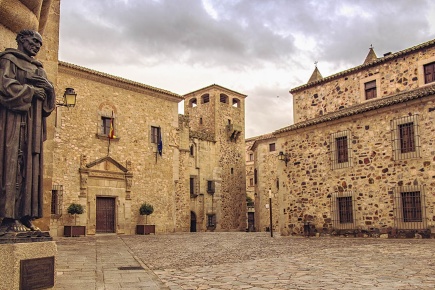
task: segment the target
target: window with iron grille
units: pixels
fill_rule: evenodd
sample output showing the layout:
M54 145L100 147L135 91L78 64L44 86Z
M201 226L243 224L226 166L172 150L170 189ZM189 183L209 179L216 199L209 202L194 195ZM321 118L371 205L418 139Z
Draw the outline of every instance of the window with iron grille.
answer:
M399 160L411 158L415 158L420 156L420 148L418 126L418 115L414 115L412 116L408 116L401 118L395 119L391 121L392 135L392 140L394 159Z
M216 215L214 214L210 214L208 215L207 216L207 227L215 227L216 223Z
M423 186L405 186L401 187L397 187L394 192L395 196L394 206L395 208L395 226L400 229L422 229L427 227L427 221L425 211L425 192Z
M376 98L377 96L376 80L375 80L368 82L364 84L365 92L365 96L366 100L368 100Z
M341 192L337 193L334 193L331 198L331 211L333 227L336 229L353 229L356 227L355 222L355 208L353 194L352 192Z
M350 131L344 131L340 132L331 134L330 139L330 148L331 168L334 169L346 168L352 166L351 160L351 156L350 135Z
M425 84L433 82L435 82L435 62L434 62L424 65L424 76Z
M346 223L352 223L353 221L353 215L352 198L351 196L347 196L345 197L337 197L338 209L339 221L341 224Z
M53 185L52 189L51 198L51 213L52 215L61 216L62 212L63 189L63 186L61 185Z

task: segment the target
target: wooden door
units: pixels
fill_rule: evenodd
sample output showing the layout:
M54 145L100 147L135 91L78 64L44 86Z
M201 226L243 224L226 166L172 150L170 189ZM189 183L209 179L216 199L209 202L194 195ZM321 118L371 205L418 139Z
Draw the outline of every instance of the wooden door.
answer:
M115 233L115 198L107 197L97 197L96 202L96 233Z

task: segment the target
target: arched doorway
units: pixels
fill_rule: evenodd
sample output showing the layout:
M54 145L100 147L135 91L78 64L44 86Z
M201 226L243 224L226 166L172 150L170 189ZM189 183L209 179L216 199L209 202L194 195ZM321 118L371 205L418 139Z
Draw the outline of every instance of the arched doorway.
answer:
M194 232L198 231L196 229L196 215L192 210L191 213L191 219L190 228L190 232Z

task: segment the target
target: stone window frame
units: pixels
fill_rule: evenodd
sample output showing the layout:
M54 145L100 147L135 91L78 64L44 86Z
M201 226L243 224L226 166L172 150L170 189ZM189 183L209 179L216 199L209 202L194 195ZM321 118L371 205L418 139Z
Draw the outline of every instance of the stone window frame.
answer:
M395 119L391 120L391 131L393 160L402 160L406 159L419 158L421 155L421 149L419 129L418 114L414 114L414 115L395 118ZM413 126L413 131L414 135L413 138L414 144L413 146L416 150L408 152L402 152L401 140L400 135L400 126L404 125L412 122Z
M425 83L425 79L424 66L431 63L435 62L435 56L433 56L431 57L426 59L422 59L417 61L417 68L418 86L420 87L429 86L434 84L435 82L433 82Z
M108 120L112 120L113 128L116 137L110 140L113 141L119 141L120 137L119 131L118 128L118 119L117 110L115 106L109 103L102 103L99 107L97 117L98 115L97 127L97 131L96 135L98 139L107 140L109 139L109 135L108 137L109 132L106 132L105 128L107 128L105 125L105 121Z
M241 107L241 103L240 99L237 98L233 98L232 101L232 107L236 108L240 108Z
M347 191L343 192L336 192L332 194L331 199L331 215L332 225L334 229L342 230L351 229L355 229L356 227L357 214L356 209L356 204L355 206L356 201L355 194L351 191ZM340 204L339 200L343 198L347 198L351 197L351 202L352 222L340 222Z
M380 75L378 74L377 74L361 79L360 82L360 96L361 102L367 102L373 100L379 99L381 97L380 80ZM376 82L376 98L366 99L366 92L365 85L370 82L371 82L374 81Z
M345 131L335 132L337 133L332 133L330 136L330 151L331 169L333 170L352 167L353 164L352 159L351 132L352 131L346 130ZM342 137L346 137L347 139L347 161L345 162L339 162L337 154L338 154L337 139Z
M393 188L394 200L394 215L395 227L398 229L406 229L410 230L421 229L426 229L427 225L426 204L426 195L424 186L414 185L409 186L398 186ZM403 207L403 193L411 193L416 194L418 191L418 200L420 204L420 221L405 221L405 210ZM411 196L416 197L417 195ZM415 197L414 201L417 200Z

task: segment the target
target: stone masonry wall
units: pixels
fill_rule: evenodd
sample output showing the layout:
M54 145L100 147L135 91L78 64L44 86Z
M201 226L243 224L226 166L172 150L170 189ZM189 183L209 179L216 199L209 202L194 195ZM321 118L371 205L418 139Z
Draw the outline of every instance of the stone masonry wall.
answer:
M294 116L295 123L311 119L317 117L364 102L362 95L364 93L362 83L366 81L377 79L377 83L379 90L378 98L390 96L401 91L406 91L417 88L423 76L419 75L419 61L435 57L435 47L430 47L408 54L393 58L379 65L369 66L366 69L349 73L341 73L341 76L334 79L306 89L293 92Z
M435 106L435 95L419 101L387 108L334 122L323 123L315 128L309 127L304 130L291 131L279 137L279 147L290 156L289 165L279 172L283 185L279 191L283 204L282 213L286 219L280 225L281 233L303 233L303 221L310 221L319 232L330 231L332 227L331 198L333 194L351 192L355 199L356 228L364 230L377 230L381 233L391 231L395 226L395 201L393 197L394 188L407 185L424 186L426 201L426 217L431 228L435 225L434 199L435 183L435 153L433 145L435 114L429 110ZM421 157L413 159L394 160L392 146L392 137L390 121L395 118L413 115L418 114L419 135L421 147ZM352 167L332 170L330 158L330 134L346 130L351 131Z
M139 207L144 202L151 203L154 208L154 213L148 217L148 222L156 225L156 232L168 232L176 230L174 222L175 206L175 180L179 177L175 175L174 158L177 147L178 110L176 101L169 99L174 97L166 97L166 93L129 86L122 82L115 81L95 73L82 72L80 68L72 68L67 65L61 65L57 87L61 89L68 87L74 87L77 93L77 105L74 109L58 108L57 114L57 126L55 130L55 146L53 183L63 185L64 190L63 209L63 217L57 221L60 232L64 223L63 218L67 218L66 209L71 202L79 202L86 206L85 200L79 196L80 188L79 164L81 155L86 155L90 162L108 155L122 165L131 162L130 171L133 175L131 189L131 223L126 231L127 235L134 232L135 225L143 222L139 214ZM113 110L116 138L110 142L110 151L108 150L109 142L105 136L97 136L101 129L101 116L110 117ZM150 133L151 126L162 127L163 152L162 156L158 155L156 143L151 143ZM117 216L118 224L125 217Z

